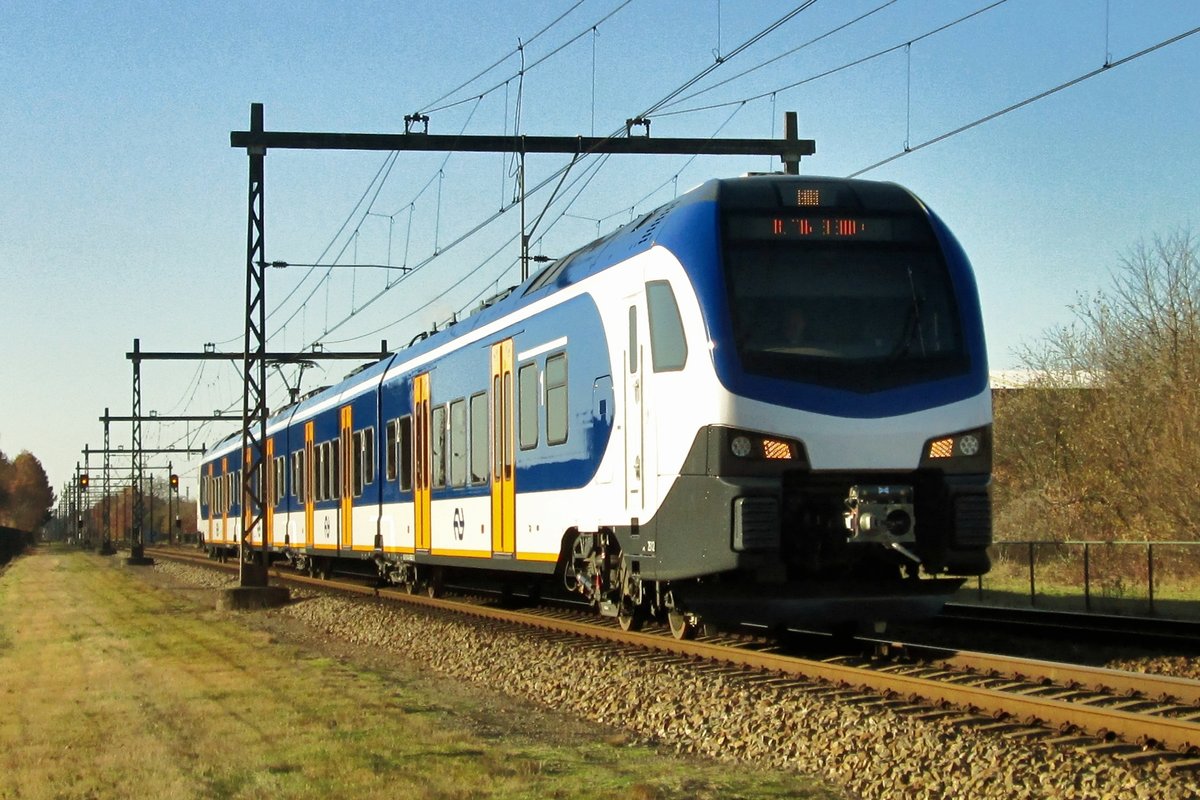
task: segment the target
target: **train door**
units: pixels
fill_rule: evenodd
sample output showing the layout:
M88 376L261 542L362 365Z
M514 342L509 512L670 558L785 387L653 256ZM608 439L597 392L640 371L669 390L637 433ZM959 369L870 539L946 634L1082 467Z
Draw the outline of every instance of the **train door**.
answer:
M257 529L251 530L252 506L250 499L250 494L247 490L245 481L252 459L252 449L248 447L242 450L242 467L239 471L236 480L236 489L240 504L240 523L239 535L245 547L251 547L255 545L253 537L255 533L262 534L261 525ZM261 488L261 473L259 482Z
M431 484L430 435L431 431L429 373L424 373L413 378L413 422L414 426L413 443L413 474L415 550L429 552L431 545Z
M515 551L515 479L513 381L513 341L509 339L491 346L492 444L491 451L492 553L512 555Z
M220 533L218 540L222 543L226 543L228 537L230 537L230 531L229 518L228 514L230 507L229 499L230 495L230 482L228 463L228 459L224 456L221 460L221 476L220 480L224 489L222 493L222 501L220 505L221 523Z
M214 465L210 462L207 466L207 487L206 496L208 503L206 526L206 537L205 542L210 545L213 543L213 529L217 506L216 495L214 490L215 484L213 477L213 469Z
M645 440L643 427L643 388L644 366L641 330L643 325L644 309L639 296L635 295L627 299L627 344L624 355L623 384L623 416L625 463L625 487L627 507L632 516L637 516L644 507Z
M260 474L264 477L258 484L262 488L261 497L263 512L263 540L269 546L274 544L273 532L274 512L275 485L274 448L274 439L268 437L265 443L265 461L260 467Z
M339 473L341 485L340 521L341 549L352 550L352 530L355 466L353 462L353 452L352 407L348 405L340 409L339 458L341 462Z
M304 462L302 466L303 476L304 530L305 530L304 545L306 549L314 547L315 525L315 489L314 485L315 473L315 422L311 420L305 423L304 436Z

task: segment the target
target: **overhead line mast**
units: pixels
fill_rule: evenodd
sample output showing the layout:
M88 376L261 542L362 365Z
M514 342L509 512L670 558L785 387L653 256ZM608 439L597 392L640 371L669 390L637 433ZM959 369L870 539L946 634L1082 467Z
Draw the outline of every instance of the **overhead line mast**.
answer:
M261 531L262 549L257 569L248 565L255 527L265 527L263 488L267 485L258 478L265 462L267 413L266 390L265 271L270 265L265 256L265 228L263 195L265 154L268 149L473 152L517 153L521 158L530 153L581 155L603 154L779 156L787 174L799 174L799 159L815 153L815 140L799 139L796 112L787 112L784 139L759 139L649 138L649 119L630 119L626 125L627 137L450 135L428 134L428 117L417 113L406 118L406 133L388 134L265 131L262 103L250 104L250 130L230 132L231 147L245 149L249 160L246 297L242 450L243 533L239 548L241 565L240 586L267 586L269 551L268 531ZM522 220L522 248L523 278L527 277L528 241ZM634 137L627 135L634 125L646 126L647 135ZM422 132L413 131L415 121L424 123Z

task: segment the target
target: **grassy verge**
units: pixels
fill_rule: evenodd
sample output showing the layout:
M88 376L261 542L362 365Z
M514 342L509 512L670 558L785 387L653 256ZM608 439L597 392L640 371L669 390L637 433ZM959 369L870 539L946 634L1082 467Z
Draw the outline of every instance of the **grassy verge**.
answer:
M118 562L72 552L42 550L11 565L0 579L0 798L170 797L175 798L325 798L329 797L496 798L837 797L841 793L801 776L677 759L599 731L585 736L586 726L376 660L367 665L303 644L289 644L245 625L245 619L204 609L184 595L152 586Z

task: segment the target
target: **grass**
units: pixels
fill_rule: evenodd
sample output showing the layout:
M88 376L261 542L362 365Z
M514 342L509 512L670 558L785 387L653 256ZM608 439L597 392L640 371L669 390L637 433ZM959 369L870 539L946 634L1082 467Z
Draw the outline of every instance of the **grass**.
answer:
M1095 612L1134 615L1152 614L1163 617L1189 619L1200 618L1200 580L1190 578L1183 574L1155 574L1154 607L1151 612L1146 572L1129 569L1094 567L1091 574L1090 595L1090 610ZM974 578L968 579L956 597L959 602L1021 607L1030 605L1030 594L1028 561L1020 558L996 559L990 572L982 578L982 596L979 590L980 582ZM1081 556L1073 562L1036 563L1034 576L1037 607L1077 611L1087 610Z
M805 776L675 758L600 732L580 737L581 724L525 708L520 724L506 724L508 710L472 689L452 690L411 667L366 665L273 639L272 634L246 626L245 618L210 611L179 594L155 587L118 562L78 553L44 550L13 563L0 580L0 798L252 798L401 797L417 799L587 797L596 798L830 798L841 793Z

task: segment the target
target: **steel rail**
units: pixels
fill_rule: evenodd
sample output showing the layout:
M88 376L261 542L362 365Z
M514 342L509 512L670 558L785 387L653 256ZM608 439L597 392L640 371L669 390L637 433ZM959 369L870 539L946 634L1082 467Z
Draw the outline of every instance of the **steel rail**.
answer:
M988 672L998 672L1015 678L1036 681L1045 680L1068 686L1080 686L1117 693L1137 693L1153 700L1168 698L1178 702L1200 706L1200 681L1159 674L1131 672L1091 666L966 651L944 650L922 646L910 647L909 652L925 652L923 656L952 668Z
M1102 739L1112 734L1130 742L1152 744L1181 752L1200 750L1200 720L1184 718L1173 718L1078 703L1049 696L1024 695L991 688L901 674L892 671L807 659L765 650L751 650L702 641L677 640L665 633L625 632L613 626L474 605L410 594L397 590L339 584L279 572L276 567L273 574L280 580L402 600L419 606L465 614L487 620L520 625L752 669L765 670L796 679L816 679L842 685L865 688L886 695L897 694L960 707L966 713L1015 718L1023 722L1055 728L1063 731L1080 730ZM1044 687L1061 695L1071 690L1054 687ZM163 556L171 556L172 552L158 550Z

